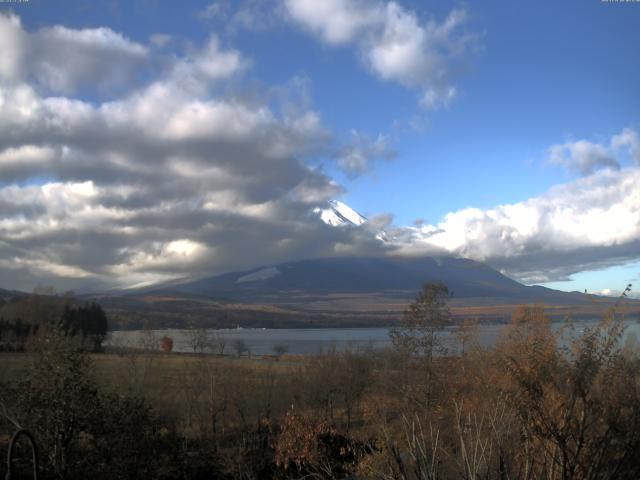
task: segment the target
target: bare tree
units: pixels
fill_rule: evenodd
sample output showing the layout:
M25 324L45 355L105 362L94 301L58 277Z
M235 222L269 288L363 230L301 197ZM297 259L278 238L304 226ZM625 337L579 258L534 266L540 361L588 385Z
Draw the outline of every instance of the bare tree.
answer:
M160 346L158 337L149 324L145 323L143 327L139 341L139 346L144 350L154 351L159 349Z
M203 353L206 349L208 345L207 332L205 329L192 326L188 332L187 340L189 345L192 349L194 353Z
M470 347L472 347L477 335L477 320L467 319L457 325L455 331L455 335L460 351L461 356L464 357Z
M236 353L239 357L246 352L250 355L250 351L248 346L245 340L243 339L237 339L236 341L235 339L233 346Z
M443 451L441 445L440 430L430 422L427 434L423 428L422 423L417 416L410 421L403 415L402 431L405 445L399 445L397 441L393 439L387 430L383 428L383 438L385 446L390 455L391 461L387 464L388 472L377 472L381 478L404 480L436 480L441 477L440 472Z
M209 342L210 347L213 351L219 355L224 355L225 348L227 343L225 338L217 332L216 332L213 337Z
M288 353L289 347L288 349L288 345L284 344L275 344L272 349L275 354L279 357L287 353Z

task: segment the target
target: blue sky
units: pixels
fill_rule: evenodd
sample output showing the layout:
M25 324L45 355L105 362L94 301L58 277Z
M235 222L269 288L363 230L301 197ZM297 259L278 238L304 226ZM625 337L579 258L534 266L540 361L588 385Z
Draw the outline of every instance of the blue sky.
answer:
M274 245L263 256L221 261L217 254L230 234L209 232L218 217L187 227L165 227L136 210L125 214L135 223L115 222L137 235L129 246L114 240L104 262L88 261L82 243L96 233L95 227L77 223L73 202L59 199L61 211L47 210L40 222L59 222L60 250L46 246L42 231L6 246L5 258L19 258L25 248L36 248L36 260L4 263L27 284L40 276L67 286L82 282L110 283L120 274L144 283L180 275L210 273L283 259L347 252L449 253L480 259L523 281L570 290L620 290L640 274L640 225L638 195L640 80L640 4L595 1L535 2L488 1L479 3L364 0L333 0L321 3L301 0L170 2L152 1L66 2L64 6L35 0L0 5L0 13L13 20L5 22L6 50L17 44L18 59L8 66L3 85L7 99L23 84L56 116L72 115L51 98L80 102L93 111L86 121L113 126L109 104L131 109L136 95L152 109L151 84L173 88L177 71L187 65L199 88L165 100L176 108L174 120L185 104L225 105L262 112L275 136L287 139L284 157L242 165L255 142L211 144L201 161L217 168L234 161L233 173L252 171L256 177L252 192L265 190L258 201L240 187L227 195L248 210L282 208L268 213L293 230L274 239L261 221L255 242ZM100 198L142 185L148 190L148 176L132 181L110 163L115 151L139 170L156 160L148 152L172 139L161 137L127 151L99 143L104 160L95 159L95 172L67 159L89 154L79 131L36 138L17 133L0 143L9 152L0 181L14 195L37 195L25 189L60 183L62 199L73 183L90 182L96 210L113 208ZM311 233L300 213L326 200L338 197L396 236L395 246L374 246L360 231ZM146 192L141 204L171 203L172 214L189 203L189 216L202 218L202 208L224 210L205 185L194 186L186 198L173 180L162 179L163 191ZM23 172L29 146L45 157L36 169ZM209 54L208 77L192 71ZM318 190L283 205L311 183ZM271 182L264 172L273 169L289 179ZM73 255L61 238L76 231ZM307 236L322 238L322 244L310 246ZM107 215L111 220L125 213L112 211ZM180 161L177 152L164 166ZM104 65L115 65L113 72L101 71ZM300 132L305 119L314 124ZM233 160L215 163L222 154ZM255 138L265 134L261 125ZM104 88L95 86L107 77Z

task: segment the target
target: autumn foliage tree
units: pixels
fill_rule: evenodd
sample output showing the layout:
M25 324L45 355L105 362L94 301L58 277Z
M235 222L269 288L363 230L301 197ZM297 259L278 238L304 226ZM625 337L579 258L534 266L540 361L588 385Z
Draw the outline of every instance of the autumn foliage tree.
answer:
M640 478L640 465L635 454L640 446L640 393L636 384L640 380L638 361L623 354L621 339L624 327L621 321L610 313L598 325L585 329L583 334L573 339L565 352L557 346L563 335L568 337L568 332L554 333L539 308L523 313L532 317L530 322L520 322L511 334L518 334L502 352L507 378L511 382L506 391L519 419L523 434L519 455L514 464L518 474L524 477L560 479L617 478Z
M405 397L420 408L429 408L433 401L441 380L440 376L434 366L434 356L446 353L439 334L451 321L451 313L448 306L449 294L448 286L441 282L431 282L424 285L413 303L409 305L403 316L402 323L390 331L390 337L395 350L398 355L397 360L402 366L398 379L403 378L400 382L400 390Z
M640 479L640 355L615 310L598 323L551 322L542 306L518 307L508 325L491 327L503 332L495 346L482 348L476 343L473 323L449 331L464 347L464 353L440 349L441 328L451 323L446 286L426 285L393 336L395 348L384 351L352 348L278 362L268 357L252 363L203 355L182 357L149 355L133 350L130 355L152 360L132 398L112 383L131 380L128 375L108 375L96 381L93 374L106 372L117 358L90 355L75 338L59 330L39 332L30 355L6 354L15 361L32 357L36 363L18 374L20 381L0 387L0 418L6 403L12 416L35 433L42 448L46 478L95 478L230 479L277 478L421 480L502 480L507 479L552 480ZM158 348L158 337L149 335L149 344ZM7 436L0 430L0 447Z
M402 322L399 326L391 330L390 335L394 347L413 355L423 356L430 360L433 358L434 354L441 350L442 346L437 337L437 333L451 322L451 313L448 307L449 291L447 286L441 282L426 283L422 288L415 301L405 311Z
M169 353L172 351L174 342L172 338L168 336L165 336L161 338L160 343L160 348L162 352Z
M368 451L369 447L346 434L341 433L333 426L325 421L317 420L303 414L289 410L282 419L280 432L275 443L275 459L276 465L289 474L290 478L313 478L318 479L341 478L350 478L355 471L359 461Z

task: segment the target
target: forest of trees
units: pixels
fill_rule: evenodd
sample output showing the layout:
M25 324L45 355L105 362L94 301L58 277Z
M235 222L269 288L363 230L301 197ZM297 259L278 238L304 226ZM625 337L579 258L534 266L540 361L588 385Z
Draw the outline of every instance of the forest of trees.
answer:
M29 354L10 354L13 362L27 362L17 377L5 361L0 382L0 415L4 434L21 427L32 431L40 447L41 478L62 479L239 479L348 478L405 480L476 479L640 479L640 356L633 341L624 341L620 309L607 312L598 326L585 329L568 321L561 329L553 328L541 305L519 307L498 343L490 349L479 348L474 324L467 322L454 325L463 348L457 356L440 355L438 330L453 323L447 308L448 291L443 284L427 284L392 335L394 347L389 350L354 349L301 358L280 355L272 360L130 351L95 356L67 336L73 324L37 333ZM559 337L569 340L566 348L560 346Z
M59 330L64 336L78 340L84 348L96 352L100 352L108 331L107 317L101 306L94 302L84 303L80 302L70 294L60 296L51 294L35 294L21 296L4 301L0 301L0 351L26 351L30 342L37 338L40 330Z

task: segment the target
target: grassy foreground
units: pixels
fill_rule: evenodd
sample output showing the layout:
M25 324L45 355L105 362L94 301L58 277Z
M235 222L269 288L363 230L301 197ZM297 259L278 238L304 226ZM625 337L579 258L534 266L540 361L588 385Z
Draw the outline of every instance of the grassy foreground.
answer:
M2 440L19 425L32 429L41 447L42 478L92 478L239 479L264 478L461 479L640 479L640 361L635 343L621 344L622 323L612 316L578 336L567 351L558 350L556 333L540 308L522 308L493 350L477 348L472 324L458 330L465 354L454 358L437 358L438 345L428 330L404 330L393 350L330 352L321 356L258 359L155 353L85 354L60 336L43 337L32 353L0 355Z

